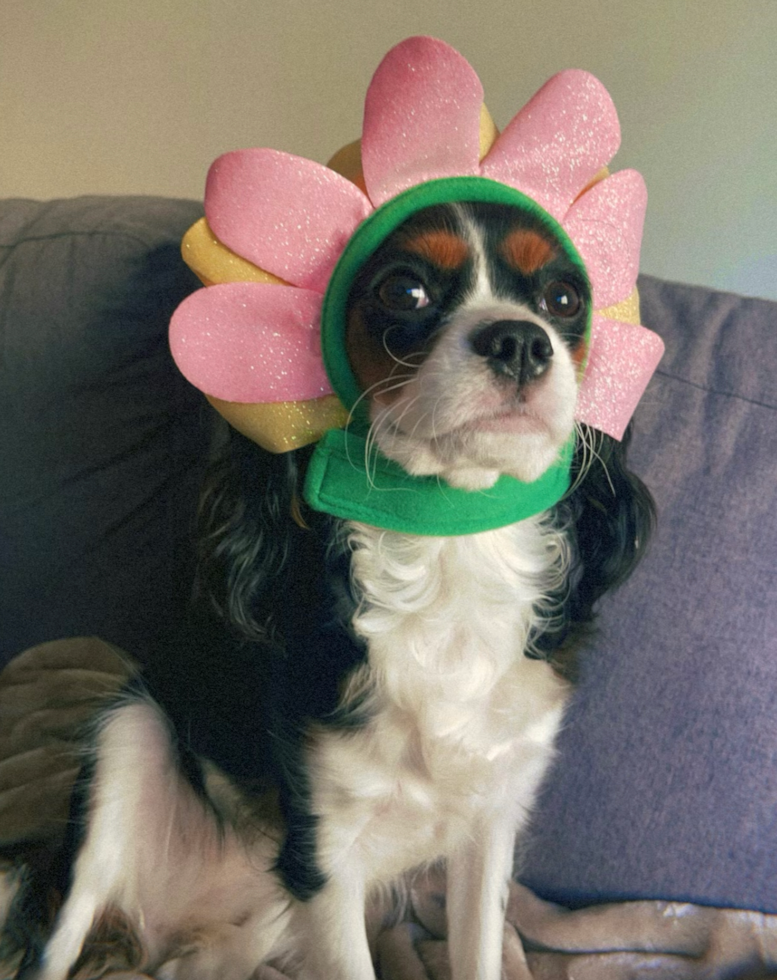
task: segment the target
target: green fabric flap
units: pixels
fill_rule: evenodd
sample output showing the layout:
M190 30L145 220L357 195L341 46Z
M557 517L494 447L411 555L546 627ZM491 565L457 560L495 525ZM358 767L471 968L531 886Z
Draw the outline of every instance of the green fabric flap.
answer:
M422 535L445 536L472 534L512 524L550 508L567 492L575 435L567 442L558 461L534 482L525 483L503 475L493 487L479 491L468 491L452 487L437 477L411 477L397 464L377 453L370 456L369 476L365 469L366 439L352 430L329 430L318 444L309 465L304 492L305 501L315 510L389 530Z

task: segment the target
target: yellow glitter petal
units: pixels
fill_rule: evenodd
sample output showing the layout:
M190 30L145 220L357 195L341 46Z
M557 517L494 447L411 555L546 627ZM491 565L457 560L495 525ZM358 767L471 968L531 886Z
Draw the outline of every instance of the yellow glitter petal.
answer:
M585 187L580 192L574 200L573 204L586 193L597 184L606 178L610 176L610 171L608 166L603 166L593 177Z
M479 133L480 143L479 159L482 161L489 152L499 135L499 131L490 113L485 104L482 104L480 114L480 129Z
M229 402L207 395L208 401L235 429L270 452L281 453L297 449L317 441L330 429L345 427L348 417L347 411L335 394L298 402L248 403Z
M206 219L202 218L187 231L182 241L181 251L184 260L206 286L221 283L252 281L265 283L286 284L282 280L265 271L233 252L219 241L210 228Z
M356 140L337 151L327 164L328 168L338 173L356 185L363 193L367 193L362 170L361 151L361 140Z
M605 318L641 326L639 294L636 285L632 292L628 297L617 304L601 309L594 311L599 315Z

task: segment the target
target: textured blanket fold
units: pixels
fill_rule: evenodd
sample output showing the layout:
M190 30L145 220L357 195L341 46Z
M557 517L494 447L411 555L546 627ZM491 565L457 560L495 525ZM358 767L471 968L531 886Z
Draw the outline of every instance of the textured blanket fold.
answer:
M569 910L543 901L516 881L511 886L504 937L504 980L720 980L777 977L777 916L742 910L718 909L674 902L636 901ZM104 699L116 693L136 669L129 656L97 638L78 638L45 644L22 653L0 674L0 862L25 845L54 847L61 841L67 818L69 795L78 770L85 728ZM413 877L406 911L399 922L373 924L375 961L381 980L449 980L450 968L447 955L443 871L436 869ZM290 980L270 964L258 967L254 980ZM119 972L108 974L115 980L144 980L137 973ZM12 964L0 964L0 979L12 975ZM3 897L0 893L0 920L3 914Z

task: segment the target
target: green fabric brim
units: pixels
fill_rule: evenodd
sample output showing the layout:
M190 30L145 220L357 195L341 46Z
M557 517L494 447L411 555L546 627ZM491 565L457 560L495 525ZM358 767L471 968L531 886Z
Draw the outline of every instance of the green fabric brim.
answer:
M367 458L367 445L364 437L350 430L329 430L318 444L309 465L304 491L305 500L315 510L389 530L431 536L448 536L478 533L518 522L552 507L568 491L575 438L574 433L562 449L559 459L539 479L527 484L504 474L493 487L476 492L452 487L436 477L412 477L396 463L375 452Z

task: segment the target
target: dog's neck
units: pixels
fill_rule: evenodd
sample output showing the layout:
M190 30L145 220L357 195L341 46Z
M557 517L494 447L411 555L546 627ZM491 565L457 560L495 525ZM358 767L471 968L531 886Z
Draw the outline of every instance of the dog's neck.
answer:
M531 649L532 636L549 622L568 570L569 556L565 537L547 518L535 517L511 526L479 534L445 538L399 534L359 524L345 525L352 551L352 578L358 604L351 626L368 644L371 673L378 678L382 695L401 708L423 712L428 709L427 702L456 708L455 717L463 705L489 699Z

